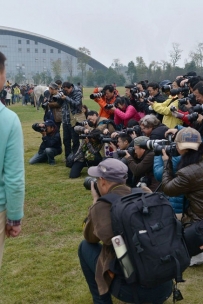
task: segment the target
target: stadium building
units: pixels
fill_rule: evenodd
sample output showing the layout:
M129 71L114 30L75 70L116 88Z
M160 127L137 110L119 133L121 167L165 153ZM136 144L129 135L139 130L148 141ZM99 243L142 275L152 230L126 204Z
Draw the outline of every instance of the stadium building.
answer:
M76 76L82 73L78 67L78 58L81 58L82 53L75 49L63 43L40 35L25 31L6 27L0 27L0 51L5 54L7 59L6 63L7 79L15 81L17 75L22 77L22 83L34 83L35 75L43 74L44 76L53 78L56 76L60 76L63 80L67 80L67 77ZM90 56L85 67L86 71L97 70L105 71L108 68Z

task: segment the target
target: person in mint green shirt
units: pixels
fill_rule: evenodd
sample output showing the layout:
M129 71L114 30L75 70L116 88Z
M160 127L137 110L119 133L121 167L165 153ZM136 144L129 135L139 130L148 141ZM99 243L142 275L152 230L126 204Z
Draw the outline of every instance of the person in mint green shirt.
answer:
M23 137L21 124L17 115L12 111L7 108L0 102L0 178L0 266L2 261L5 237L17 237L21 231L21 220L24 214L23 211L25 187L24 174L24 156ZM3 53L0 52L0 92L3 88L6 80L5 62L6 58Z

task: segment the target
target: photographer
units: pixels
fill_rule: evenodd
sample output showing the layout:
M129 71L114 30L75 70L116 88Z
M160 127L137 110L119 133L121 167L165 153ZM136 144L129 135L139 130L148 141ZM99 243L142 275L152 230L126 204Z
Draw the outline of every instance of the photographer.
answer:
M81 172L84 167L90 167L96 165L98 165L102 158L101 154L99 152L101 149L103 145L101 142L100 134L101 136L101 131L97 129L95 129L91 131L86 136L86 138L81 141L80 146L78 150L74 156L73 163L69 176L71 178L77 178L79 177Z
M182 219L183 223L194 222L199 221L203 219L203 203L202 205L203 189L202 185L203 179L203 145L200 133L196 130L189 127L181 129L176 135L175 138L176 147L178 151L181 156L180 162L178 166L178 170L174 178L171 158L167 155L164 149L162 151L163 155L164 169L162 180L162 188L165 194L172 196L177 196L183 193L187 199L189 203L187 207L185 208L184 215ZM203 263L203 252L202 254L195 256L195 263Z
M125 95L129 100L129 104L133 106L138 113L140 117L142 117L150 112L149 110L149 106L148 105L143 98L139 98L135 95L138 94L136 93L143 92L146 97L148 96L148 91L140 91L140 86L135 87L137 86L130 84L125 86Z
M94 99L95 103L96 101L100 107L99 116L104 117L108 119L113 119L114 113L108 105L110 105L114 104L115 101L117 96L118 96L118 91L116 90L115 89L113 85L107 85L103 88L95 88L94 92L90 96L91 99Z
M149 137L151 140L154 139L161 139L165 138L165 133L168 129L168 127L160 122L160 121L155 115L151 114L149 115L147 115L141 119L139 123L140 125L141 130L144 135Z
M118 273L114 273L110 270L115 259L115 252L113 249L111 239L114 235L112 230L111 213L111 204L105 202L101 199L100 199L92 184L91 190L93 201L92 205L89 209L88 215L84 229L84 239L79 246L78 253L81 267L92 296L93 303L107 304L112 304L111 294L123 302L134 303L134 299L132 286L128 285L122 277ZM92 167L87 170L89 175L97 178L97 186L101 196L110 193L118 194L120 197L131 194L131 189L125 185L127 176L127 166L117 159L106 159L100 163L97 167ZM149 303L157 304L158 303L162 303L170 296L172 285L170 281L153 288L147 288L138 284L133 287L140 304Z
M176 93L178 94L174 96L171 96L166 100L164 102L160 103L156 101L150 101L149 99L148 103L155 112L162 115L163 116L162 121L162 123L166 125L169 128L173 128L177 125L181 125L184 123L180 119L172 115L172 113L170 109L173 106L178 108L179 100L180 99L184 97L184 92L180 92L182 91ZM172 89L180 89L180 83L181 79L177 80L175 80L172 84Z
M134 186L138 184L138 183L142 177L145 177L145 180L148 187L153 191L157 188L159 184L155 179L153 173L154 152L151 150L145 149L140 147L141 144L145 141L149 139L149 138L145 136L141 136L134 139L134 149L135 155L134 157L130 155L128 151L126 151L126 155L125 157L127 161L127 164L133 174L134 178Z
M53 120L55 124L58 128L59 131L62 119L62 114L61 107L57 101L61 96L60 91L59 93L58 85L52 81L49 85L49 94L46 95L46 93L44 94L48 97L45 97L44 101L42 104L43 109L45 110L44 121L47 120Z
M150 84L149 82L147 88L149 95L149 97L153 98L153 101L156 101L158 103L162 103L168 98L160 93L160 88L158 83L154 82L150 82ZM156 114L157 118L162 122L162 120L163 116L160 114Z
M42 135L42 142L38 151L29 161L29 164L34 164L38 163L47 162L51 165L55 165L55 161L54 157L62 153L61 140L60 134L57 127L53 121L52 120L48 120L43 123L39 124L37 123L32 125L32 128L36 131L41 133Z
M134 119L137 121L141 120L140 119L140 116L136 110L132 105L128 105L128 100L124 97L117 97L114 103L114 107L112 109L114 112L114 121L116 125L120 125L123 127L127 127L128 122L130 119Z
M65 159L68 159L67 158L71 152L75 153L78 149L80 144L79 139L79 135L74 131L74 127L76 123L76 120L73 124L72 120L73 116L82 113L82 94L81 89L71 83L67 82L64 82L62 86L63 90L64 93L62 97L57 101L62 108L62 115L63 137L63 142L65 149Z

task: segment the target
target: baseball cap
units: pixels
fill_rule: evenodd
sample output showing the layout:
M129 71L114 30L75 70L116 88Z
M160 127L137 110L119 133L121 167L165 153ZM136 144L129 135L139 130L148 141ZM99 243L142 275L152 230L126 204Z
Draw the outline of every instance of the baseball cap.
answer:
M177 145L180 150L189 149L195 150L197 151L201 143L202 142L200 133L196 130L193 128L189 127L181 129L179 132L178 132L174 141Z
M140 146L140 144L147 140L149 140L149 137L145 136L138 136L140 137L136 137L134 140L134 146Z
M97 177L101 177L109 181L120 183L125 183L128 175L128 168L124 163L117 159L109 158L108 158L101 162L100 162L98 166L93 166L88 169L88 173L90 176Z
M58 89L58 86L55 82L51 82L49 85L50 88L54 89Z
M55 121L50 120L46 120L44 124L46 125L44 126L54 126L52 127L56 126L54 122Z

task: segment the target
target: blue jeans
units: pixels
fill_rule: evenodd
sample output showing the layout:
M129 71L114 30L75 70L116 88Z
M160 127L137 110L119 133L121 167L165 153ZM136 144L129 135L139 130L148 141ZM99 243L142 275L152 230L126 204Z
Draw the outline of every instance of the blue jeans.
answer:
M124 302L131 303L135 303L133 298L132 287L126 284L123 279L119 292L117 289L119 279L116 275L110 287L109 292L103 295L99 295L97 284L95 280L95 274L97 261L100 253L102 245L99 243L95 244L89 243L84 239L79 246L78 254L80 261L81 267L92 295L93 301L94 304L112 304L111 294L115 296L120 300ZM138 285L135 286L137 296L140 302L140 304L144 303L161 304L171 295L172 291L172 281L169 281L154 288L146 288L142 286Z
M33 164L47 162L50 164L55 164L55 159L53 158L57 155L61 154L61 151L59 154L59 151L57 149L53 148L47 148L42 152L44 153L37 153L29 160L29 164Z

